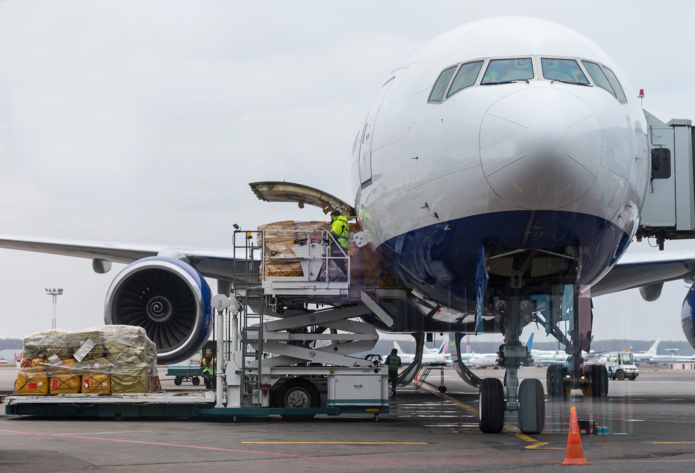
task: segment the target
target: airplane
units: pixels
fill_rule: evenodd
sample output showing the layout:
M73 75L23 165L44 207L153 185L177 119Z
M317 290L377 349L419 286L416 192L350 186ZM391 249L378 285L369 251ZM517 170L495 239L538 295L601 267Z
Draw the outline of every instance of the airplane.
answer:
M477 354L473 353L468 360L467 364L477 368L481 368L498 367L498 360L500 357L498 353L481 353ZM527 341L525 345L530 352L532 352L533 339L534 335L532 332Z
M592 329L591 298L637 287L646 301L657 299L664 281L693 278L694 253L663 253L645 256L623 255L635 236L656 236L662 250L664 239L689 236L670 229L641 226L647 190L661 185L652 172L667 161L657 145L652 152L647 120L658 120L643 110L638 95L610 57L588 39L563 25L530 17L487 18L456 28L428 42L387 75L353 142L350 164L355 206L329 194L299 186L283 194L272 191L279 181L251 185L256 195L267 201L292 201L338 211L355 220L368 241L368 247L381 259L395 287L406 289L406 298L379 305L392 316L392 326L373 316L363 318L382 330L415 334L420 355L424 332L448 332L460 337L491 332L503 333L504 383L495 378L478 379L458 358L454 365L465 380L480 389L479 426L484 433L502 432L505 411L520 413L520 430L525 433L539 433L544 427L543 387L538 379L518 380L518 369L529 357L519 340L522 329L533 320L532 314L544 306L544 328L568 348L571 388L580 388L583 350L589 352ZM105 322L142 325L157 345L160 363L171 363L188 357L208 339L212 327L211 292L204 278L218 279L218 292L229 295L235 282L258 282L260 261L253 262L251 275L245 261L229 249L209 250L30 237L2 236L0 247L92 259L93 271L107 274L113 261L129 265L116 276L106 296ZM691 345L695 345L695 285L685 300L681 325ZM283 303L265 307L266 313L286 317L292 314ZM557 328L559 322L569 321L573 328L569 339Z
M636 363L641 362L648 363L652 362L652 360L657 354L657 348L661 341L660 339L657 339L647 351L643 352L633 352L633 358Z
M451 354L447 353L450 339L446 338L442 342L438 349L434 348L423 347L423 350L421 364L423 366L434 364L444 364L448 366L453 366ZM412 353L408 353L400 347L401 346L394 340L394 347L397 349L403 365L408 365L414 361L416 355Z

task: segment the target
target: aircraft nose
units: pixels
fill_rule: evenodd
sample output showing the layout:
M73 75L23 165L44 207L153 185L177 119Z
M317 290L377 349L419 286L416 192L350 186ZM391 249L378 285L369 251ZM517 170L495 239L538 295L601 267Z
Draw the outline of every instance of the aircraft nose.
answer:
M508 95L495 102L488 110L482 122L480 132L480 159L485 176L492 190L504 200L519 207L531 209L551 209L564 207L574 202L587 192L594 182L601 160L602 149L601 128L595 111L582 99L567 91L546 87L525 89Z

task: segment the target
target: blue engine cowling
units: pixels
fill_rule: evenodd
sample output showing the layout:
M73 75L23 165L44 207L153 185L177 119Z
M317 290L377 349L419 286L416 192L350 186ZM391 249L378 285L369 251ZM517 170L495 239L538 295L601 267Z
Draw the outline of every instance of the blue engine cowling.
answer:
M139 260L123 269L113 281L106 296L105 309L105 324L119 324L139 326L145 329L148 336L157 346L158 363L171 364L187 360L205 344L211 334L213 323L211 300L211 291L205 279L190 265L177 259L162 257L152 257Z
M689 290L684 300L681 311L681 318L682 328L686 338L691 346L695 347L695 284L693 284Z

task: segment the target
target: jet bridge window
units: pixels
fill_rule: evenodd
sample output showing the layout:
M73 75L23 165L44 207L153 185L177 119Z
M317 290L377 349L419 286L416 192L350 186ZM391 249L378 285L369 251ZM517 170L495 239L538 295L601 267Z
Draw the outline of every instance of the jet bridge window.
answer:
M575 60L569 59L541 58L541 62L544 79L559 81L574 84L589 85L589 81Z
M595 63L587 61L582 61L591 78L596 86L603 88L613 95L616 96L615 92L608 79L604 73L599 65Z
M447 98L459 91L463 89L474 85L476 81L483 64L483 60L461 65L457 73L447 94Z
M523 80L529 80L534 78L532 63L531 58L518 58L514 59L499 59L490 61L480 85L486 85L508 83Z
M443 71L438 78L433 88L429 97L429 102L440 102L443 100L444 94L449 83L457 67L458 66L453 66Z
M607 77L613 88L617 94L617 97L620 102L623 103L627 102L627 99L621 86L616 76L612 70L604 66L603 69Z

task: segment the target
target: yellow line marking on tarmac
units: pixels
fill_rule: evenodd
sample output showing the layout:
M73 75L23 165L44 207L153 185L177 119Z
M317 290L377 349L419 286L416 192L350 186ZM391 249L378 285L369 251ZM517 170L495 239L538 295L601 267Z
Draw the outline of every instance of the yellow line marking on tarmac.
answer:
M525 448L537 448L547 444L547 442L539 442L536 440L507 425L504 424L503 431L512 435L524 441L532 443L532 445L529 445ZM477 417L479 416L478 410L464 404L459 401L424 384L421 386L434 394L440 397L448 400L456 405L473 414Z
M657 444L695 444L695 441L678 441L674 442L652 442L650 443Z
M347 441L340 442L324 441L314 441L316 442L308 441L242 441L241 444L296 444L339 445L429 445L429 442L377 442L353 441L355 442Z

